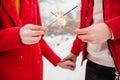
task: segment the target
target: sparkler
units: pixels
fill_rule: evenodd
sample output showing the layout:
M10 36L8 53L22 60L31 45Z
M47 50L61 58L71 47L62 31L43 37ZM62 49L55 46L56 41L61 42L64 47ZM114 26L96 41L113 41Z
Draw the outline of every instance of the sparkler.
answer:
M68 14L76 8L79 6L77 4L76 6L67 12L62 16L64 16Z
M64 26L65 26L67 22L63 17L65 16L78 7L78 5L77 5L74 7L73 8L62 15L57 15L51 11L50 13L56 17L56 20L55 20L51 23L47 26L50 26L54 23L58 21L58 22Z
M51 11L50 13L57 17L57 15Z

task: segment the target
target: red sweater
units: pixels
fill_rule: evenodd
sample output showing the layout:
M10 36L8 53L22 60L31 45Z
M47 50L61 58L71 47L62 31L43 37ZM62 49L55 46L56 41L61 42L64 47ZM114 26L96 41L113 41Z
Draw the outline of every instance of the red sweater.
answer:
M55 67L60 60L60 58L56 55L55 54L43 39L42 40L41 39L39 43L31 45L22 45L20 41L19 34L19 32L20 28L26 24L32 24L41 25L40 15L39 10L39 8L37 0L21 0L21 5L20 16L18 16L16 9L12 1L13 0L2 0L2 7L0 4L0 80L43 80L43 66L42 55L46 57Z
M104 5L104 19L105 23L109 26L112 31L114 36L114 40L108 40L109 48L111 52L111 54L114 60L117 70L120 72L120 0L105 0L103 1ZM81 14L80 21L80 28L82 28L90 26L92 22L93 13L93 9L94 5L92 0L81 0L82 2ZM79 39L76 36L76 39L73 44L71 51L73 53L76 55L80 55L78 54L82 51L83 56L83 60L86 59L86 46L87 44L83 42Z

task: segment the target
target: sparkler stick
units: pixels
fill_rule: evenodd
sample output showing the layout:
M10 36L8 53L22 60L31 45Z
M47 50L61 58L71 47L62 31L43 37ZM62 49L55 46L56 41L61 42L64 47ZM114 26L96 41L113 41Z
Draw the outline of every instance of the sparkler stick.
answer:
M76 8L78 7L78 5L76 6L64 14L62 15L64 16L68 14Z
M57 15L51 11L50 13L57 17Z
M76 8L79 6L77 4L76 6L67 12L62 15L65 16L75 9ZM51 11L50 13L57 17L57 15Z
M55 20L51 23L48 25L46 26L50 26L54 23L57 22L57 19Z

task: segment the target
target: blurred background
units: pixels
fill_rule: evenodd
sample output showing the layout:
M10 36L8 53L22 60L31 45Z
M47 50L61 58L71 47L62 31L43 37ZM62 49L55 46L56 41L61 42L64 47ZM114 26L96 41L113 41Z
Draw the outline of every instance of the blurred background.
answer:
M72 44L75 38L75 34L74 36L73 31L74 29L79 27L79 24L80 10L79 10L81 6L80 4L80 0L41 0L39 1L40 5L42 21L43 25L48 27L49 29L49 30L44 37L47 42L50 46L56 53L56 54L62 58L63 58L69 54L72 46ZM55 67L50 63L43 57L44 61L44 80L84 80L85 70L85 61L82 67L81 64L81 54L78 58L77 62L77 66L75 71L71 71L63 69L62 70L59 66Z
M78 27L79 25L79 7L76 7L74 10L73 8L76 6L80 6L80 2L79 1L81 0L72 0L74 1L66 0L41 0L39 1L41 5L40 8L41 6L41 13L43 24L44 25L49 27L49 33L48 31L47 35L55 34L53 35L59 35L68 33L72 33L73 29ZM64 19L65 21L66 19L66 24L62 25L58 22L60 21L53 22L55 21L57 17L55 16L62 16ZM73 9L72 11L67 14L64 16L61 15L63 15L67 12L71 10L72 9Z

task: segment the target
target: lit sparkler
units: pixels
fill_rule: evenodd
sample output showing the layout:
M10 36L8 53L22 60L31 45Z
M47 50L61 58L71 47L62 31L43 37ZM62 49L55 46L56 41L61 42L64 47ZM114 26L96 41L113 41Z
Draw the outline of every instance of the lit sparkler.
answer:
M62 26L65 26L67 24L67 20L63 17L65 16L75 9L76 8L79 6L77 4L76 6L67 12L62 15L58 14L60 15L58 15L52 12L49 12L56 17L56 20L49 24L48 26L50 26L54 23L58 21Z

